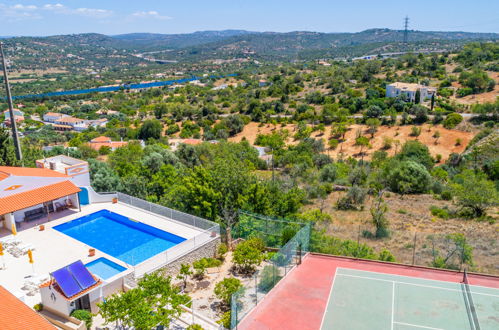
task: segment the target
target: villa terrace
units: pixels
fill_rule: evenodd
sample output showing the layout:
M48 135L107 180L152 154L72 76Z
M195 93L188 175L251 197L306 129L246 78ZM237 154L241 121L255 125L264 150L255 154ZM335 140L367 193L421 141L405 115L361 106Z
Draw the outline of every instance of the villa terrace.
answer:
M4 245L4 256L0 258L0 268L5 264L5 269L0 270L0 284L31 306L41 301L40 291L25 284L29 282L39 284L45 281L50 273L73 262L80 260L85 264L102 257L128 269L127 270L105 281L104 285L120 279L120 290L124 285L124 276L133 273L133 277L140 277L144 274L165 266L173 261L210 242L219 238L219 226L211 222L119 193L102 197L108 202L95 203L81 207L81 212L69 209L50 214L50 219L46 216L19 228L15 237L6 230L0 231L0 240L7 241L14 239L33 248L32 252L34 263L30 265L28 255L24 254L16 257L10 253L12 245ZM89 255L89 251L92 247L55 229L56 226L102 210L107 210L127 217L131 219L181 237L186 240L134 266L96 249L94 257ZM40 225L44 225L44 230L40 231ZM113 200L118 196L119 201Z

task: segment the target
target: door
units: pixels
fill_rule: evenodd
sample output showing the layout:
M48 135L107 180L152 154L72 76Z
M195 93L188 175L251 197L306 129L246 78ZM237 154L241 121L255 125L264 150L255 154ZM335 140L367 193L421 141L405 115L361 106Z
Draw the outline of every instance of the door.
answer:
M87 294L79 298L75 301L75 305L76 309L81 309L90 311L91 309L89 298L89 295Z
M89 196L88 191L86 188L82 187L80 187L81 191L78 194L79 199L80 203L80 205L88 205L89 203Z

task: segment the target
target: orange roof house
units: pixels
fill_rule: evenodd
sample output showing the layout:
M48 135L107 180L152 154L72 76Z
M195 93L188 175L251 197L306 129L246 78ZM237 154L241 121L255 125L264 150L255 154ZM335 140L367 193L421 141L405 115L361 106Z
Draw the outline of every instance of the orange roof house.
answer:
M44 318L13 295L3 287L0 285L0 329L5 330L33 329L40 330L55 330L56 328Z
M41 204L45 202L59 199L68 195L77 193L82 190L69 181L62 181L62 182L44 186L31 190L11 195L0 199L0 214L4 214L12 212ZM23 187L21 186L15 185L13 190ZM5 190L11 187L4 189Z
M16 123L20 123L20 122L24 121L24 113L18 109L14 109L14 116ZM6 110L3 112L4 116L4 123L8 126L12 125L11 124L11 120L10 111L8 110Z
M45 214L70 201L72 205L79 207L79 200L78 193L82 190L75 185L80 184L76 175L70 175L46 168L31 168L0 166L0 215L4 215L5 222L4 227L9 228L13 225L25 221L29 221L43 217Z
M90 141L89 146L93 149L98 151L100 148L105 147L109 147L109 148L114 151L117 147L118 148L128 145L128 141L112 141L111 138L104 136L100 136L96 138L95 138Z

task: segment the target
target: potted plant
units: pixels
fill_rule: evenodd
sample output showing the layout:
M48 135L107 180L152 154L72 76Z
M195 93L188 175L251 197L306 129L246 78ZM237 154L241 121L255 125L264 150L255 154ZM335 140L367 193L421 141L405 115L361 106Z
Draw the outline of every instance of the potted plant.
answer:
M116 197L115 196L112 200L112 203L115 204L118 202L118 198Z
M94 248L90 248L89 251L89 257L95 256L95 249Z

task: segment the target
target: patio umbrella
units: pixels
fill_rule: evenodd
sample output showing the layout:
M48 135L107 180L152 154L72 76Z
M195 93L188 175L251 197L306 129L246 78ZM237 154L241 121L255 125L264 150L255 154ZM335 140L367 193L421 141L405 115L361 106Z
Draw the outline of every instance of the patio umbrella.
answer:
M15 223L12 223L11 230L13 235L17 235L17 232Z
M3 246L1 242L0 243L0 256L2 256L2 261L3 265L2 269L5 269L5 263L3 255L4 256Z
M33 258L32 251L30 248L27 253L28 254L29 262L31 265L32 263L33 272L34 274L34 262Z

